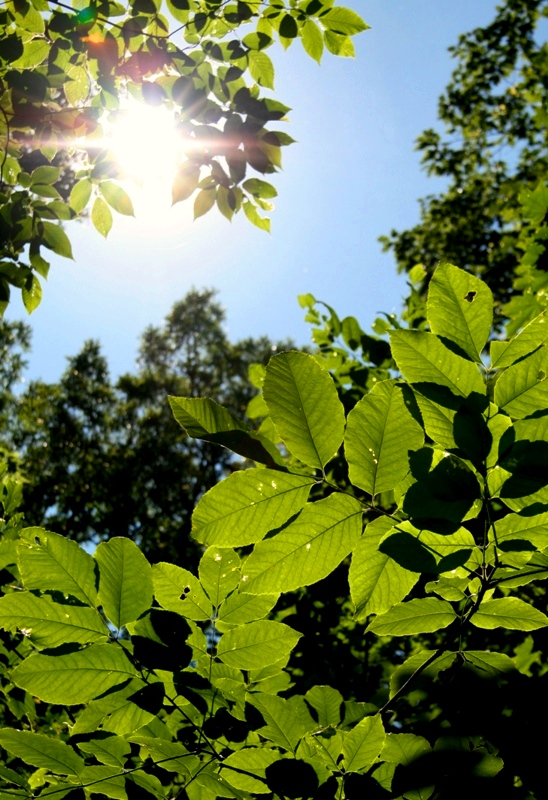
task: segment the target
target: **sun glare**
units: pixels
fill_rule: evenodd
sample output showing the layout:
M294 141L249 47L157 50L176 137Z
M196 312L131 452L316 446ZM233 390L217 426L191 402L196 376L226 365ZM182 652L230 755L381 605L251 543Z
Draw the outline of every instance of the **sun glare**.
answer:
M139 183L144 185L150 182L164 182L171 185L175 171L181 159L181 142L176 132L173 113L162 107L151 107L136 102L130 104L119 112L110 132L113 153L124 172Z

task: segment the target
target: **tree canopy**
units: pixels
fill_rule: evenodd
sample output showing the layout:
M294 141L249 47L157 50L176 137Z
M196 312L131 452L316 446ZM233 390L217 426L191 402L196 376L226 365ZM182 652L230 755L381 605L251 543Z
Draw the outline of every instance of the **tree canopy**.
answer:
M261 212L271 211L275 188L258 175L275 173L281 165L281 148L293 142L288 134L271 126L285 119L289 107L263 92L274 89L274 65L266 50L277 41L286 49L298 39L310 56L319 62L325 49L338 56L353 56L352 36L368 28L358 14L329 0L229 2L222 0L139 0L125 4L112 0L77 0L71 5L55 0L6 0L0 12L0 204L0 312L7 308L11 286L21 289L24 304L30 312L39 304L42 293L40 278L48 274L47 250L71 259L72 247L62 224L91 210L91 221L105 237L112 226L112 211L132 216L132 201L119 181L125 176L109 145L108 133L124 114L124 102L131 98L152 107L162 106L171 110L184 155L173 182L173 203L184 201L194 195L194 216L202 216L215 205L228 220L241 209L252 223L268 231L270 222Z
M427 174L448 179L450 185L442 194L426 196L420 203L421 221L409 230L392 232L381 240L394 255L399 270L407 272L422 299L415 308L416 297L412 295L408 312L418 325L425 317L424 300L429 278L440 260L447 260L485 278L496 298L496 325L518 310L503 308L518 291L522 292L527 286L514 286L516 273L526 249L528 266L539 263L539 269L546 270L544 247L537 238L533 249L527 241L531 222L538 229L546 213L545 184L548 162L548 146L546 118L547 88L547 46L540 23L547 17L548 7L544 0L509 0L498 7L496 16L491 24L462 35L451 51L457 62L451 81L439 102L439 117L445 131L427 129L418 139L417 144ZM529 303L524 323L539 313L540 306Z

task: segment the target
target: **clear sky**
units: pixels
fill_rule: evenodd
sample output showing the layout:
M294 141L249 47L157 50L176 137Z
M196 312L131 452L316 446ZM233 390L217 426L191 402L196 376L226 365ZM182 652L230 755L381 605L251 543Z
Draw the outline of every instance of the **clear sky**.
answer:
M443 188L441 183L423 175L413 141L424 128L436 125L437 100L454 68L446 50L461 33L492 20L495 4L492 0L345 0L372 28L356 37L357 59L338 59L327 54L320 67L305 55L298 41L285 53L276 51L276 97L293 108L286 129L299 143L284 149L284 171L272 179L279 191L270 235L254 228L243 216L230 224L215 210L193 223L190 204L137 207L137 219L117 217L106 242L87 222L66 225L73 243L75 263L54 256L41 307L32 315L33 349L27 379L58 380L68 356L76 354L86 338L99 338L114 376L133 368L140 334L148 324L159 324L174 302L182 298L191 287L216 287L227 314L227 329L231 339L264 334L276 339L291 336L300 345L309 342L309 331L295 297L307 291L334 306L340 316L355 315L367 331L378 312L399 310L406 283L396 273L391 255L382 253L377 236L413 225L418 220L418 198ZM18 299L8 313L9 318L28 318Z

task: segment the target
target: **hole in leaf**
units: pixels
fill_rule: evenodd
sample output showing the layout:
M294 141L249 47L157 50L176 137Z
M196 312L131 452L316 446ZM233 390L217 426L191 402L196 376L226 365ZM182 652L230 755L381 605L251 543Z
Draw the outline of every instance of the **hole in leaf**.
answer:
M469 303L472 303L474 300L476 296L477 292L475 291L470 291L465 295L464 299Z
M41 543L40 538L37 536L35 536L34 541L36 545L40 545Z
M546 378L546 374L544 370L539 370L538 374L537 375L537 379L538 381L542 381Z

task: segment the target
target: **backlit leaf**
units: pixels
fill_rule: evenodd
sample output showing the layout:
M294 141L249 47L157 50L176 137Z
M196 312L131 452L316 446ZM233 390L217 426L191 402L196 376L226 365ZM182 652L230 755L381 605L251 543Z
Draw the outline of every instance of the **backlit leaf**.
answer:
M358 772L369 767L381 753L385 742L385 733L381 717L377 714L363 719L349 732L344 741L343 749L344 761L344 767L347 772Z
M109 634L106 624L97 611L87 607L65 605L51 602L47 599L38 597L30 592L16 592L0 598L0 626L5 630L23 630L37 648L50 647L52 648L70 642L82 643L105 641Z
M36 527L25 529L21 534L25 539L18 544L18 562L25 587L29 590L55 590L74 597L89 605L95 605L97 594L94 559L75 542L57 534Z
M217 656L225 663L238 669L257 669L274 663L290 653L302 636L286 624L270 621L256 621L230 630L222 636L217 649Z
M237 471L205 493L195 508L192 518L192 534L199 542L220 546L243 546L260 540L269 531L281 526L292 516L300 511L307 501L310 490L314 484L314 479L307 476L292 475L267 469Z
M127 679L137 675L137 671L130 661L123 648L115 644L94 644L82 650L57 656L39 654L30 656L11 672L12 682L44 701L52 703L71 705L85 703Z
M269 362L263 387L264 398L277 431L291 453L308 465L321 469L328 463L338 450L343 438L345 421L343 407L338 397L334 382L328 373L321 367L313 356L297 352L289 352L274 356Z
M375 618L366 629L380 636L397 636L433 632L445 628L456 619L456 615L451 605L446 601L433 598L420 598L397 604L389 611Z
M91 212L91 219L94 226L99 233L106 238L112 227L113 222L112 213L106 202L100 197L96 197Z
M344 494L333 494L327 498L305 506L298 518L280 533L258 544L247 560L243 569L246 592L260 594L288 591L317 582L332 572L358 542L362 529L362 508L356 500Z
M175 565L163 561L153 566L153 574L154 594L160 605L164 608L178 613L192 620L209 620L213 613L213 606L197 578L188 571Z
M99 566L100 578L98 600L108 618L118 629L135 620L150 607L152 600L152 575L151 566L134 542L124 537L116 537L100 544L95 553L95 558Z
M499 627L515 630L529 631L548 626L548 617L543 613L521 599L514 597L506 597L482 602L478 610L470 619L471 623L477 627L487 629L493 629Z
M55 774L77 776L84 770L84 760L67 744L61 740L26 731L3 728L0 732L0 745L10 753L28 764L45 769Z
M356 609L356 614L360 619L372 614L383 614L406 597L419 579L419 575L406 570L386 555L378 550L378 545L381 539L393 526L393 521L386 517L381 517L369 524L353 552L349 575L351 597Z
M109 205L120 214L130 216L134 216L134 211L131 199L122 187L113 181L107 181L100 182L99 189L104 198Z
M468 272L446 263L442 263L436 269L429 285L427 308L427 316L432 332L453 342L473 361L481 362L480 356L491 331L493 315L493 296L487 284Z
M507 368L500 376L495 385L494 401L498 407L502 409L513 418L521 419L535 412L538 408L545 407L548 403L548 382L546 378L548 374L548 347L542 346L539 350L516 364Z
M218 606L221 601L238 585L240 578L240 558L234 550L211 547L202 555L199 566L199 575L202 586L208 595L214 606Z
M246 425L232 416L228 410L208 398L196 398L168 397L176 421L185 429L189 436L200 439L223 446L244 457L272 468L283 463L283 459L274 445L269 440L257 433L248 429Z
M468 396L472 391L482 395L486 394L483 380L476 365L452 352L434 334L421 331L403 330L391 331L392 353L398 367L407 380L414 383L434 383L449 388L455 395Z
M420 448L424 441L424 435L421 427L413 418L406 407L401 390L393 381L382 381L374 385L373 389L356 404L348 416L345 438L345 452L349 467L349 475L352 483L373 495L392 489L404 478L409 469L408 451Z

